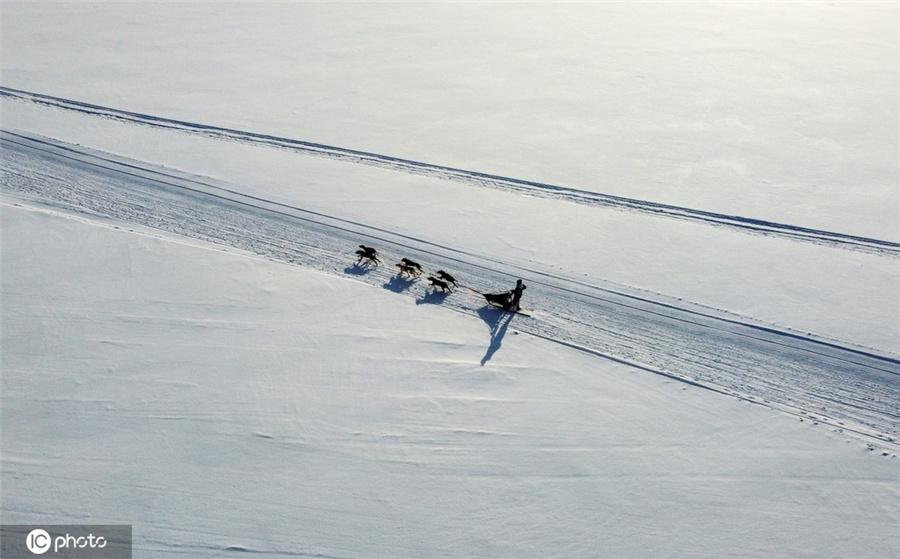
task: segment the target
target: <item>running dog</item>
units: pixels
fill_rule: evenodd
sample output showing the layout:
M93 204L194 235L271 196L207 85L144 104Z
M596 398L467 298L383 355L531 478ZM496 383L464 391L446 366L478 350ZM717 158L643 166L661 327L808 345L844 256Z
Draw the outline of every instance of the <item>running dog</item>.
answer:
M377 266L381 263L377 256L377 252L374 248L363 245L359 245L360 249L354 252L358 256L357 265L359 265L364 259L372 263Z
M407 258L402 258L401 261L402 263L411 268L415 268L418 272L419 276L423 271L423 270L420 264Z
M448 283L453 285L454 287L458 287L458 284L454 277L448 273L440 269L437 273L438 277Z
M430 283L432 287L436 290L440 288L442 292L446 292L451 291L449 285L445 282L439 279L432 276L429 276L427 279Z
M420 276L422 272L417 268L407 264L405 262L401 262L394 265L399 268L399 276L401 277L406 276L412 278L416 278Z

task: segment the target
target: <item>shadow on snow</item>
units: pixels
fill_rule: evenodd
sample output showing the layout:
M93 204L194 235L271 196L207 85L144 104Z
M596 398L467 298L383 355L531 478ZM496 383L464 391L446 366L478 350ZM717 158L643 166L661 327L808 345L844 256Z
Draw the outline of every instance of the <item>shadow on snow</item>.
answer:
M483 367L494 355L500 348L514 314L502 310L492 306L485 306L477 310L477 315L490 327L490 341L485 353L480 362ZM396 293L402 293L410 289L416 282L416 278L408 278L394 275L382 287ZM436 290L426 290L415 301L417 305L427 304L442 305L450 293ZM343 269L346 274L361 276L370 273L375 266L354 264Z
M477 311L480 318L489 326L491 335L489 346L481 360L481 365L484 366L500 348L508 327L514 315L493 307L487 306L481 308Z
M416 305L427 304L441 305L445 301L449 294L445 292L434 290L430 291L426 290L421 297L416 299Z
M358 263L354 263L344 269L344 273L347 274L360 276L365 275L369 273L376 267L368 263L364 265Z
M415 283L415 279L394 275L387 282L383 284L383 287L388 290L397 293L401 293L407 290Z

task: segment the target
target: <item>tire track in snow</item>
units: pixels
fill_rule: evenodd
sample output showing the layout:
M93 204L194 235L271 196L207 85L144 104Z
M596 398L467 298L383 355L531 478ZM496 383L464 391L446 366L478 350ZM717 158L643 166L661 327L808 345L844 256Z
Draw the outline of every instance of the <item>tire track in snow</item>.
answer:
M3 189L69 209L108 217L117 222L134 223L341 275L353 274L358 280L416 297L419 304L436 304L471 315L476 313L493 329L503 319L497 312L483 309L484 300L461 292L446 299L424 293L414 284L398 284L387 266L362 275L347 264L358 241L372 239L389 255L410 255L430 268L451 267L467 284L483 291L507 284L518 275L533 285L528 298L539 311L533 318L515 317L515 329L579 350L605 357L696 386L790 413L897 449L900 436L900 421L895 412L900 402L900 359L774 329L635 295L595 286L538 270L503 262L385 230L246 195L209 181L47 141L3 132Z
M527 194L538 197L567 201L589 206L613 208L671 218L695 221L717 226L731 227L750 233L779 236L802 241L896 256L900 255L900 243L892 241L805 227L755 218L726 214L583 190L570 187L497 175L314 142L234 129L123 110L59 97L0 86L0 96L99 117L257 145L273 147L404 172Z

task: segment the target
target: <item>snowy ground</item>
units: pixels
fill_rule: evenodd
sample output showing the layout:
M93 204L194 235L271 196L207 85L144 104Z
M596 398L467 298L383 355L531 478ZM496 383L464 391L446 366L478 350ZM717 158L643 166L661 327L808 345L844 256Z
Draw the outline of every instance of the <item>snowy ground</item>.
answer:
M900 327L900 114L900 6L884 3L495 5L271 4L4 4L0 8L0 226L2 230L2 375L0 379L0 519L4 522L125 522L135 524L136 556L428 557L890 557L900 555ZM494 291L525 277L529 317L503 315L463 288L445 297L393 276L391 264L402 255L455 272L467 287ZM348 265L358 242L378 246L388 265L372 270Z
M3 85L151 114L279 135L598 191L883 238L899 239L896 216L900 171L897 160L900 83L900 7L892 1L856 2L606 2L558 5L502 4L433 5L336 3L237 4L222 10L213 3L165 4L3 3Z
M0 167L8 194L130 224L138 224L253 252L260 255L365 280L371 284L417 298L418 303L438 304L497 322L498 317L482 310L484 299L468 290L492 291L523 276L530 286L527 302L536 312L522 325L530 333L644 367L651 370L812 419L892 448L900 445L900 420L895 411L900 397L900 359L885 353L773 328L758 322L676 299L608 284L525 261L508 261L478 252L472 240L461 248L431 242L429 228L419 237L238 193L245 188L113 156L23 134L4 132L0 138L8 156ZM465 287L451 296L422 296L420 283L396 277L392 262L402 256L413 257L429 270L450 269ZM375 270L347 265L358 242L378 245L387 266ZM872 258L892 263L897 257L860 255L832 248L822 249L845 258ZM786 244L796 259L799 252L795 242Z
M4 238L3 521L84 520L135 523L136 556L240 556L239 549L264 556L369 557L594 557L599 556L886 557L896 553L900 475L895 460L865 451L860 443L781 414L515 332L515 320L487 367L479 365L491 338L484 322L356 282L138 231L134 233L45 211L6 205L2 211Z
M210 139L13 102L3 104L5 125L127 156L142 162L162 162L164 166L220 180L247 194L363 223L493 258L538 266L592 282L606 282L664 294L765 321L784 329L794 329L896 353L900 352L900 331L887 327L900 313L900 270L896 251L873 253L765 235L745 228L719 227L705 223L599 207L511 194L507 191L341 161L303 156L277 148Z

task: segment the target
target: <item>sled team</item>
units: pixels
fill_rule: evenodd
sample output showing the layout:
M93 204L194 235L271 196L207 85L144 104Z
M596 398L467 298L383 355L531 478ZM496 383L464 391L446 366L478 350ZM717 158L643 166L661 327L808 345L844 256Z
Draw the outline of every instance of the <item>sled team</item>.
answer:
M520 302L522 294L526 287L521 279L518 279L514 289L498 293L480 293L489 303L509 311L516 312L520 310ZM456 279L450 274L443 270L438 270L435 276L429 275L426 279L435 290L439 289L443 292L452 292L458 285ZM407 258L403 258L395 265L399 270L398 277L419 278L423 273L423 269L420 264ZM354 252L358 257L356 265L360 266L365 261L366 265L378 266L382 263L375 248L364 245L359 245L359 249Z

